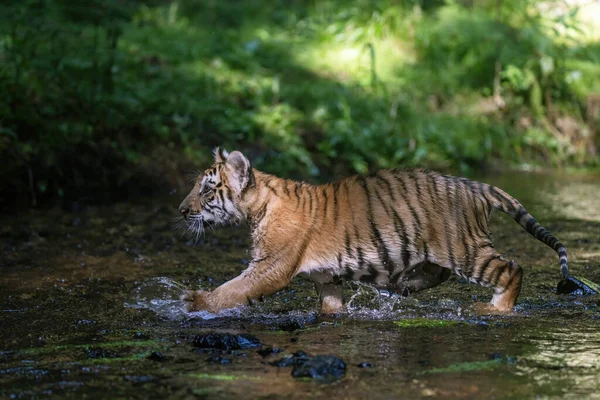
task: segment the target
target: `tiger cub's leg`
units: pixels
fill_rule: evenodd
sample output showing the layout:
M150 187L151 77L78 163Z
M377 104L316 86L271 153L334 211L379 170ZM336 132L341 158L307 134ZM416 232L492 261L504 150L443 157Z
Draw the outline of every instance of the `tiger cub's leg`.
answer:
M516 262L504 259L500 254L495 253L493 254L476 258L473 268L467 276L471 282L475 282L484 286L489 286L493 287L495 291L491 303L495 309L505 312L512 311L521 290L523 270Z
M334 314L344 312L344 309L342 293L342 285L340 284L329 283L323 284L319 283L315 283L315 288L318 294L320 300L321 310L322 314Z
M413 293L439 285L448 279L452 272L451 270L430 262L423 262L408 269L402 273L395 288L396 291L404 296L407 296Z

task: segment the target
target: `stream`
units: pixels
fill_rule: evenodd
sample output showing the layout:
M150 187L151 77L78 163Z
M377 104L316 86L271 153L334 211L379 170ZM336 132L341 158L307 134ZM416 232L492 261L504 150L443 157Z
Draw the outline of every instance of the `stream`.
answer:
M524 267L523 289L513 315L478 316L472 304L491 300L491 290L471 284L456 276L437 287L404 298L380 292L367 285L348 282L343 285L349 313L336 317L319 315L317 297L312 284L299 276L289 287L255 305L213 314L206 312L187 313L178 299L182 288L212 289L237 275L248 265L248 233L246 227L226 228L206 232L197 243L179 236L172 223L185 193L174 193L144 201L94 207L74 207L73 211L37 210L0 216L0 398L217 398L304 398L387 399L391 398L494 399L600 399L600 295L556 295L556 285L560 278L557 253L529 235L511 219L497 211L490 225L497 249ZM568 248L570 273L600 283L600 173L518 173L514 172L477 178L500 187L515 197ZM347 365L343 377L329 382L292 377L291 368L272 365L277 360L301 351L311 355L335 355ZM257 348L214 350L194 347L196 335L215 333L251 334L262 343L260 354Z

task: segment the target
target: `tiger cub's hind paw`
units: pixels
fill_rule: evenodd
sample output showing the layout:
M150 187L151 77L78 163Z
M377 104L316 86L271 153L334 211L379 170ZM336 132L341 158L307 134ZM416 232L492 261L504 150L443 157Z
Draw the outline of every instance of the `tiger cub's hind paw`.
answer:
M490 315L516 315L518 314L512 309L501 309L497 307L490 303L484 303L478 302L473 304L472 308L475 313L479 316Z

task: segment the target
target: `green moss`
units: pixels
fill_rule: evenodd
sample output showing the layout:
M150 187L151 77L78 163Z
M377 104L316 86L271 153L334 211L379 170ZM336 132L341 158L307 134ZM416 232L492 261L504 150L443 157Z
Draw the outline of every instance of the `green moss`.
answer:
M393 321L395 325L402 328L409 328L413 327L424 328L430 328L456 326L463 322L451 320L438 320L422 318L415 318L413 319L405 319L397 321Z
M251 380L261 380L263 378L244 375L234 375L216 374L200 373L195 374L188 374L187 376L194 378L211 380L226 381Z

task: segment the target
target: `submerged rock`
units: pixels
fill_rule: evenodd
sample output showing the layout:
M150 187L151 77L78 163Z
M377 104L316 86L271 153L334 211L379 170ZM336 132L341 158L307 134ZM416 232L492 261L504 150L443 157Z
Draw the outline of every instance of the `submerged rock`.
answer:
M271 347L267 347L257 351L257 353L263 357L263 358L268 356L272 354L274 354L282 352L282 349L278 348Z
M342 378L345 374L346 366L345 362L336 356L327 355L309 356L304 352L299 351L288 357L269 363L274 366L283 367L293 367L291 375L296 378L308 378L327 383L335 381Z
M196 335L193 340L193 346L200 348L226 350L237 350L258 347L262 346L261 342L254 336L247 334L212 333L206 334Z
M149 360L161 362L166 360L166 358L161 352L155 351L154 351L146 358L149 359Z
M271 362L268 364L279 367L284 367L295 366L300 364L306 361L310 358L306 353L302 351L298 351L291 356L282 358L276 361Z
M322 355L312 357L305 361L300 363L293 368L292 372L292 376L296 378L309 378L325 382L331 382L340 379L344 376L346 368L345 362L336 356Z

